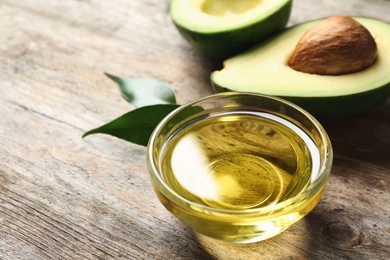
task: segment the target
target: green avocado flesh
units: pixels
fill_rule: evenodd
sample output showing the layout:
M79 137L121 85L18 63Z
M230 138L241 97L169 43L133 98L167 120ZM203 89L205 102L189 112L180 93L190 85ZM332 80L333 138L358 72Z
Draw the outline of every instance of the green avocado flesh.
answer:
M378 50L378 57L374 64L359 72L335 76L310 74L294 70L287 65L288 61L302 35L318 21L307 22L287 29L283 32L246 52L226 60L223 68L219 71L214 71L211 76L212 85L216 92L229 91L252 92L278 96L291 101L317 116L324 117L342 116L356 114L371 108L387 100L390 95L390 24L375 19L357 17L353 18L368 29L376 42Z
M287 23L291 12L292 0L173 0L171 3L170 14L173 22L180 33L192 46L209 57L218 60L223 60L255 45L283 29Z

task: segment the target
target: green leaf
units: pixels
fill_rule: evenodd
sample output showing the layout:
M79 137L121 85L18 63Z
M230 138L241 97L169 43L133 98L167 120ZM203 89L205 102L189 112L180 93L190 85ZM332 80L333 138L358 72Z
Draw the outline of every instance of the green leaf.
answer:
M122 78L106 73L104 74L117 83L120 89L122 96L130 103L137 107L147 106L151 105L160 104L176 104L175 94L170 85L164 82L151 78Z
M139 145L147 146L150 137L153 131L160 121L172 111L180 106L176 104L160 104L158 105L154 105L141 107L131 111L108 123L104 125L84 133L83 138L89 135L98 133L107 134L114 136Z

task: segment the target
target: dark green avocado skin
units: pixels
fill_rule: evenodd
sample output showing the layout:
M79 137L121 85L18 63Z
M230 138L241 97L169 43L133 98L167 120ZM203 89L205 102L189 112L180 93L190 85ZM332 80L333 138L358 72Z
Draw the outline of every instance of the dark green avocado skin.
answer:
M264 20L248 26L226 31L209 33L201 33L184 28L173 21L180 34L196 49L210 58L219 61L221 61L237 54L257 44L284 29L290 17L292 5L292 1L289 1L276 12Z
M301 107L317 118L333 118L357 115L373 108L386 101L390 96L390 82L385 85L365 92L342 96L322 97L303 97L279 96L279 97L289 101ZM230 90L212 83L212 86L215 92L225 92Z

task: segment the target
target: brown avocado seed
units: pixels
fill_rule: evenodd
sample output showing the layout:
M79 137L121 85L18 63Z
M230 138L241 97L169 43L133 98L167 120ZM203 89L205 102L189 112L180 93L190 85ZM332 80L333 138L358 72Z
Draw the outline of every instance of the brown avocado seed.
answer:
M339 17L330 17L316 24L304 34L298 43L293 53L288 62L288 64L292 69L306 73L324 75L339 75L346 74L363 70L373 64L377 57L377 47L374 39L368 30L362 25L350 17L341 16Z

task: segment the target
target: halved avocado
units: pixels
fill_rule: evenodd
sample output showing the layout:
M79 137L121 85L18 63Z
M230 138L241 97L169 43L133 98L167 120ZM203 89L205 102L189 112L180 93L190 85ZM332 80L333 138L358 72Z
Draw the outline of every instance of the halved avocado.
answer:
M181 34L192 46L211 58L218 60L223 60L255 45L284 28L288 21L290 15L292 4L292 0L173 0L171 3L170 14L173 22Z
M371 66L358 72L335 76L311 74L294 70L288 65L288 61L303 34L321 20L307 22L287 29L278 35L242 54L236 56L225 61L223 69L212 73L211 78L213 87L216 92L229 91L252 92L278 96L291 101L302 107L314 115L320 117L329 117L351 115L359 113L371 108L387 100L390 95L390 24L375 19L359 17L353 18L364 26L374 38L377 45L377 59Z

